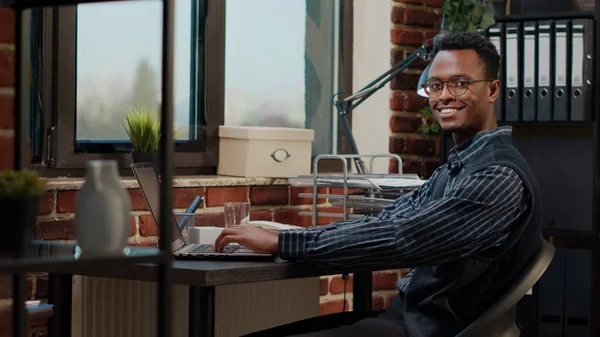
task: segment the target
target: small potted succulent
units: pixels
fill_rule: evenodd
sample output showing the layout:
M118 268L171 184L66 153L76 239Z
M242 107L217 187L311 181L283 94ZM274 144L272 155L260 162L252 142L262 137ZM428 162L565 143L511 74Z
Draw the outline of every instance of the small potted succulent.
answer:
M22 254L25 248L30 244L34 237L36 221L36 217L39 210L40 200L45 191L45 184L39 176L37 172L26 169L21 171L7 170L0 172L0 214L2 214L3 234L0 238L0 252L18 255Z

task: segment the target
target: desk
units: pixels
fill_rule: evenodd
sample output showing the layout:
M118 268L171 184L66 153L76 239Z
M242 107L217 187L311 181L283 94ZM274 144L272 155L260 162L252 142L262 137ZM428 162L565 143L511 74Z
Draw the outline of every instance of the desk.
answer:
M197 337L215 336L215 286L304 278L340 274L340 271L319 267L309 263L301 263L289 262L278 259L273 262L204 261L173 261L172 278L173 284L189 285L189 317L197 317L197 320L189 319L189 336ZM152 264L135 264L125 268L116 268L100 270L85 266L68 274L50 274L50 291L60 292L51 295L57 302L51 330L61 337L70 336L71 323L70 319L71 309L72 274L79 275L145 281L155 281L157 277L157 267ZM371 302L371 272L354 273L354 310L370 310Z

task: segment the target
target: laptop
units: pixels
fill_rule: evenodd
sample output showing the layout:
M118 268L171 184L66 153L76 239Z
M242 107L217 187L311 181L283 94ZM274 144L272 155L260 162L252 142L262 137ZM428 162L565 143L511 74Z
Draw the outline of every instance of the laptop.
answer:
M173 213L171 211L170 221L173 240L171 246L171 250L174 257L178 259L211 260L272 260L276 255L256 253L247 248L237 244L231 244L226 246L223 252L215 252L212 244L187 243L184 237ZM160 215L160 182L158 176L151 163L132 163L131 167L155 222L158 227Z

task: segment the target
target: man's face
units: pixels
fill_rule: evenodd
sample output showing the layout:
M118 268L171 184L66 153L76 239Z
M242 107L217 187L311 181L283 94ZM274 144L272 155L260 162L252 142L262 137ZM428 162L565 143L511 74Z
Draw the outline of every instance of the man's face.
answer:
M451 51L440 51L436 56L430 66L429 75L429 81L434 84L431 88L429 102L435 118L443 129L455 133L470 133L474 134L485 129L489 124L490 118L494 118L493 109L493 104L498 95L498 81L486 81L485 70L475 50L453 50Z

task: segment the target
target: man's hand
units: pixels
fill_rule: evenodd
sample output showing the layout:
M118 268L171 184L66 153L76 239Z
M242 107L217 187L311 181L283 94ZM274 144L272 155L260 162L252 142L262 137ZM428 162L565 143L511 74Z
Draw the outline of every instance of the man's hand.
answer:
M214 245L216 252L221 252L226 245L230 243L237 243L257 253L275 254L278 253L278 233L274 231L263 229L255 226L245 225L237 225L231 227L225 228L217 238Z

